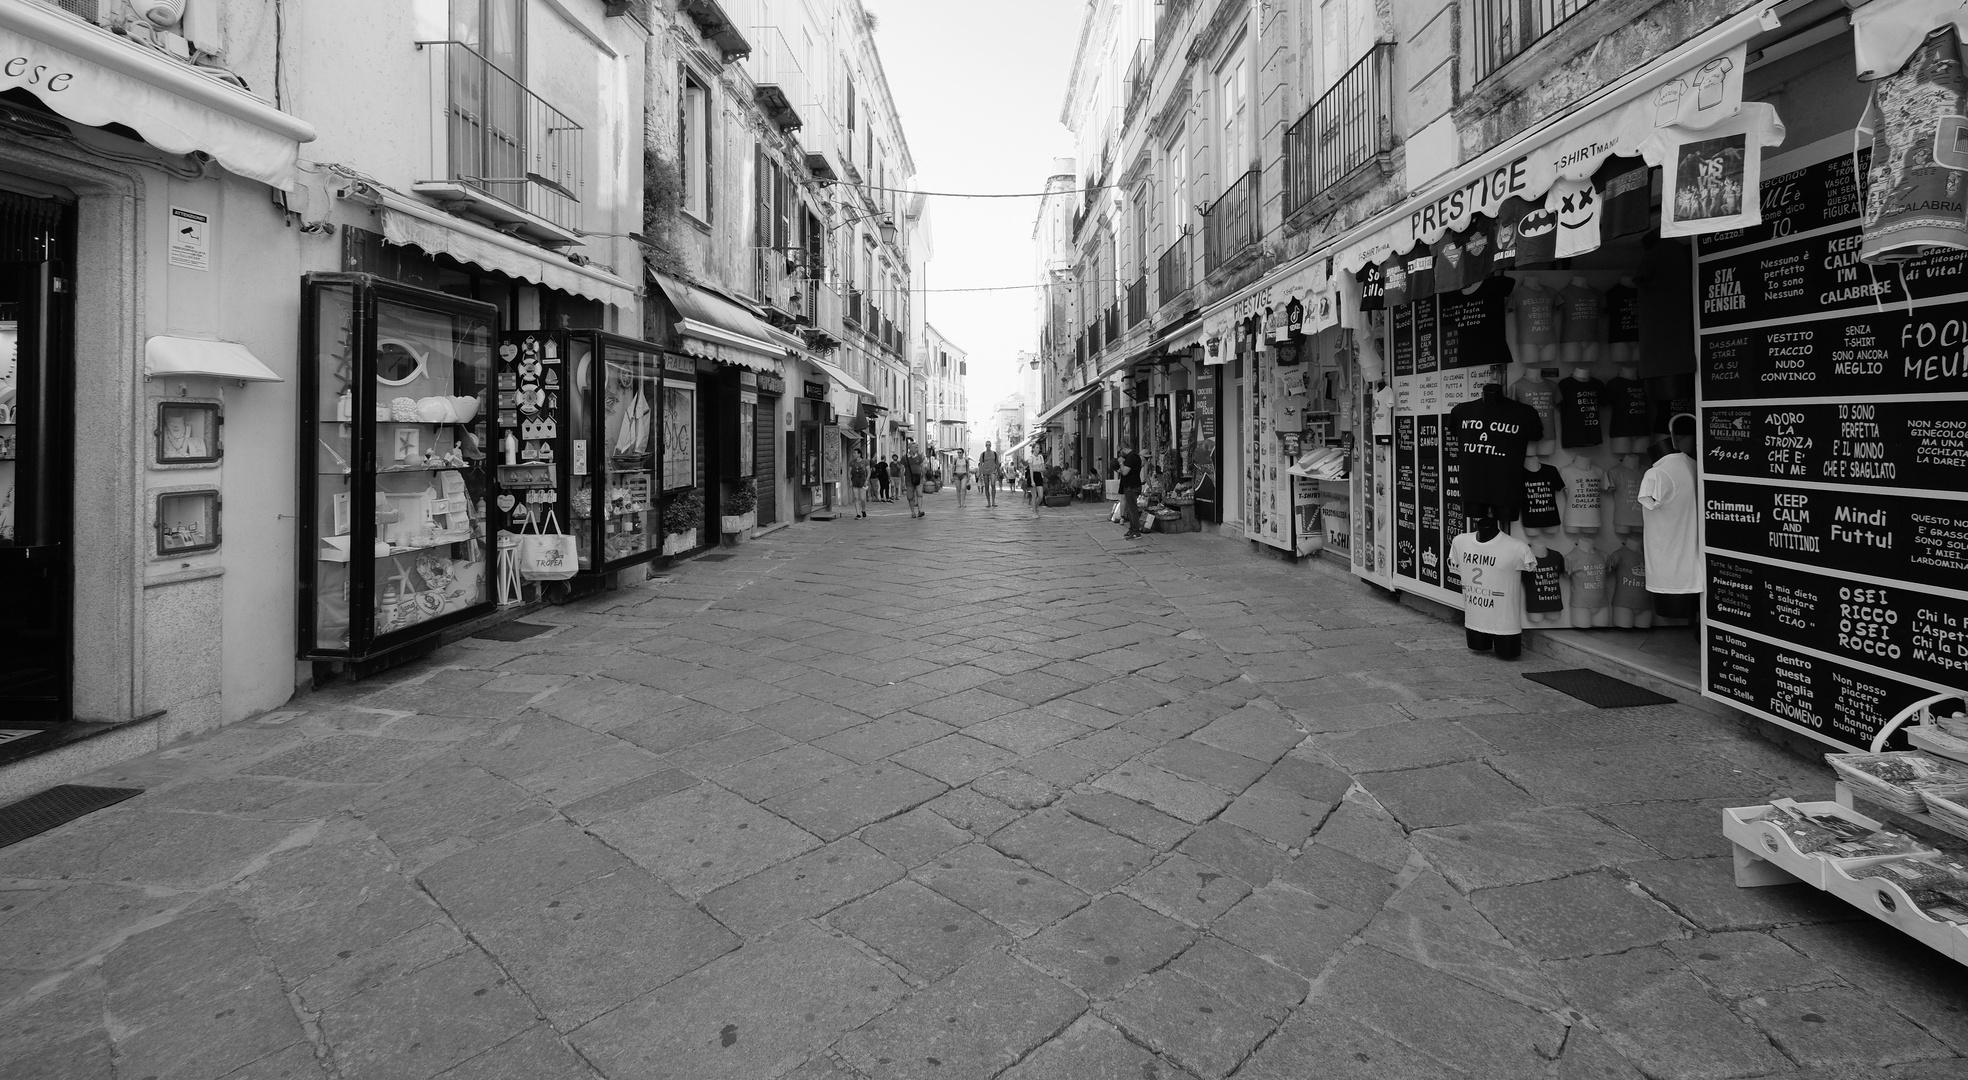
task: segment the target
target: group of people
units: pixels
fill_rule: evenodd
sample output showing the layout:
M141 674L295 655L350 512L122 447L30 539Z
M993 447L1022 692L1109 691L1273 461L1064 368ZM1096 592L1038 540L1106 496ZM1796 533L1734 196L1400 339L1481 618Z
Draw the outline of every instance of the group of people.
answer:
M906 442L905 454L884 459L878 456L871 464L860 449L852 449L848 465L849 482L854 494L857 518L866 518L869 500L894 502L894 489L899 487L913 517L927 516L920 504L923 483L929 472L929 466L914 441ZM996 492L1003 470L997 453L987 441L974 466L966 451L958 449L950 469L959 508L965 506L973 472L983 492L987 506L996 506Z

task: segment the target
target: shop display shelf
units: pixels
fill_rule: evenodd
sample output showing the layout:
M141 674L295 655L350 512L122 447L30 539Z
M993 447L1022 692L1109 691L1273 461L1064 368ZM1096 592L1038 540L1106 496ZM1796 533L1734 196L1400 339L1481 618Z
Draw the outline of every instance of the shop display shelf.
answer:
M1901 729L1912 746L1935 756L1968 764L1968 741L1952 736L1931 724L1913 724Z
M1902 887L1886 879L1852 876L1847 870L1901 856L1845 860L1824 858L1801 852L1774 823L1758 819L1772 808L1767 805L1723 809L1723 833L1734 845L1735 876L1738 887L1760 887L1801 881L1840 899L1957 962L1968 964L1968 928L1922 914ZM1870 829L1883 828L1882 823L1852 809L1846 801L1798 803L1802 809L1815 814L1834 814ZM1841 800L1850 798L1847 790L1840 790Z

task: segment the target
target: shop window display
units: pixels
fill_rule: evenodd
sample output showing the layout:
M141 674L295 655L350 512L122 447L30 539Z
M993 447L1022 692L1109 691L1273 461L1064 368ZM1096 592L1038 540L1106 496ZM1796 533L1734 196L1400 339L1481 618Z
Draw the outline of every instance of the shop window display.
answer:
M361 275L319 274L305 278L304 335L312 351L304 358L301 430L311 468L303 473L302 557L303 561L302 657L317 660L375 661L489 608L492 581L488 510L491 465L486 405L492 371L494 307Z

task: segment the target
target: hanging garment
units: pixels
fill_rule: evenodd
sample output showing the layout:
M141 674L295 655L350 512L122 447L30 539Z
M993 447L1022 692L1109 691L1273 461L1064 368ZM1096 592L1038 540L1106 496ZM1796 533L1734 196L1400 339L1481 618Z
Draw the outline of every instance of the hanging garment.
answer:
M1534 470L1528 470L1523 480L1524 500L1522 523L1526 529L1555 528L1561 524L1560 501L1565 485L1559 470L1548 464L1541 464Z
M1540 417L1543 434L1538 441L1553 438L1558 430L1558 414L1557 410L1558 392L1555 384L1540 380L1520 379L1509 387L1510 396L1534 409Z
M1636 343L1640 338L1639 294L1638 290L1618 283L1605 291L1606 306L1611 316L1607 339L1608 343Z
M1951 24L1925 37L1902 69L1874 83L1871 97L1854 136L1858 145L1870 144L1872 150L1859 258L1872 264L1897 262L1938 251L1968 248L1968 152L1963 152L1968 130L1968 79L1963 73L1959 39Z
M1601 339L1601 316L1605 307L1605 295L1587 285L1569 284L1559 291L1564 315L1560 321L1559 339L1561 343L1582 343L1597 344Z
M1507 533L1500 532L1487 542L1479 540L1477 533L1458 534L1450 544L1449 560L1461 583L1463 596L1465 628L1483 633L1506 636L1521 633L1524 602L1523 572L1535 570L1537 560L1528 545Z
M1641 551L1623 546L1611 553L1607 561L1608 575L1613 584L1612 603L1614 607L1651 611L1651 600L1648 595L1648 573L1646 559Z
M1601 204L1591 180L1560 179L1547 193L1545 207L1557 216L1553 254L1559 259L1585 254L1598 249L1601 243Z
M1703 592L1703 566L1697 534L1701 513L1694 460L1686 454L1676 453L1662 458L1645 473L1637 495L1645 516L1644 544L1648 563L1655 568L1648 587L1653 592L1682 594Z
M1609 412L1609 433L1612 438L1646 437L1650 432L1649 424L1651 404L1644 384L1638 380L1616 377L1606 383L1605 399Z
M1569 465L1559 470L1563 481L1565 496L1561 503L1561 512L1566 527L1596 530L1601 527L1601 502L1607 474L1595 466Z
M1535 558L1532 587L1525 604L1525 611L1532 613L1554 613L1564 609L1560 582L1565 572L1565 557L1558 552L1547 550L1545 554Z
M1566 554L1564 565L1571 584L1570 606L1576 610L1591 611L1605 608L1609 601L1607 562L1605 556L1592 546L1580 545Z
M1786 131L1773 106L1765 102L1746 102L1732 118L1705 129L1669 127L1659 129L1639 146L1644 159L1664 169L1660 233L1662 237L1689 236L1751 227L1761 222L1759 189L1763 148L1782 144Z
M1644 525L1643 507L1638 498L1643 476L1640 469L1621 464L1608 471L1607 478L1607 488L1612 507L1613 524L1617 528L1638 528Z
M1601 411L1604 405L1605 385L1595 378L1581 380L1569 377L1559 382L1560 439L1564 448L1600 446L1604 440Z

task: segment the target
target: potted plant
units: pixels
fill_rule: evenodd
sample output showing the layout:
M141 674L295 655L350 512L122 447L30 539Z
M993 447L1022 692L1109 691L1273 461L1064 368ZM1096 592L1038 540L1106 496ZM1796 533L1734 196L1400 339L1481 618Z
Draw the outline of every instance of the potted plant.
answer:
M701 493L693 488L678 495L671 496L664 501L661 518L663 533L662 555L673 555L697 547L699 530L703 522L704 502Z
M1076 488L1065 481L1062 472L1056 465L1046 469L1043 475L1043 487L1042 506L1057 507L1069 505L1077 492Z
M754 481L746 480L737 484L733 492L724 499L721 511L721 529L724 534L742 539L747 537L756 523L757 495Z

